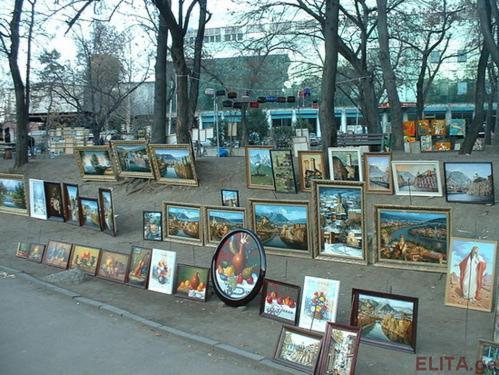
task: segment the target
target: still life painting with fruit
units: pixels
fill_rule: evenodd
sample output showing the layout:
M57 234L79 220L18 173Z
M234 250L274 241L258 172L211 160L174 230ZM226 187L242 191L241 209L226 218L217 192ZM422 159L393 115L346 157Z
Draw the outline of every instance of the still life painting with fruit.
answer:
M182 264L178 264L176 274L176 288L175 295L182 297L198 300L206 301L207 296L206 291L208 281L209 268L196 267Z
M296 321L298 309L300 292L300 287L272 280L266 279L262 291L262 296L261 315L268 318L285 322L294 325Z

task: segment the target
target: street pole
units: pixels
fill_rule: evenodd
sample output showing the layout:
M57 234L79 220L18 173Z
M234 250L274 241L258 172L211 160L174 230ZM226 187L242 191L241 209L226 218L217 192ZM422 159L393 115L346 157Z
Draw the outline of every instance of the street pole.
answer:
M217 150L217 157L220 157L220 143L219 130L218 117L218 113L216 100L216 96L214 93L213 98L214 114L214 118L216 130Z

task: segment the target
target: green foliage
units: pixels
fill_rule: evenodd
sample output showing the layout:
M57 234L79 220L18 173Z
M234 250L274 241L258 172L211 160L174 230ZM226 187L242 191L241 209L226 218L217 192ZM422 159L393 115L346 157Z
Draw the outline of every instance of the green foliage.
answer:
M249 109L247 112L247 118L248 134L255 133L259 135L261 139L265 138L268 134L269 131L266 114L264 113L262 109L258 108L259 109Z
M12 194L12 199L16 207L22 208L26 208L26 203L25 190L23 184L16 186L15 190Z
M292 144L292 138L294 134L294 132L293 127L289 126L280 126L282 127L277 127L273 128L273 138L277 148L290 148Z

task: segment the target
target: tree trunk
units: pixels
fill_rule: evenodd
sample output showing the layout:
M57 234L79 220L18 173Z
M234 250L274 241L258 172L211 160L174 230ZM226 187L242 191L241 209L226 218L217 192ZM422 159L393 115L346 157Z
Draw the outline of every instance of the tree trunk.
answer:
M403 150L403 144L402 117L402 111L399 97L397 89L396 77L391 62L390 56L389 37L387 19L387 0L377 0L378 14L378 39L380 47L379 54L380 64L383 71L383 78L388 97L390 107L391 117L392 148L395 150Z
M490 146L491 142L491 135L493 127L493 100L496 95L496 87L494 87L494 89L488 94L487 107L486 116L485 123L486 121L485 138L485 144Z
M477 73L475 95L475 116L467 132L461 149L459 154L470 154L477 138L479 132L483 125L485 114L484 109L485 95L486 97L485 86L485 80L487 64L489 56L489 52L486 46L484 44L482 47L477 69Z
M161 144L166 143L166 124L167 102L167 54L168 48L167 44L168 40L168 31L166 22L161 14L159 16L159 21L156 52L155 73L155 78L154 111L151 138L151 143Z
M241 110L241 140L240 147L243 147L248 145L249 137L248 131L247 112L247 103L242 103Z
M480 28L482 32L484 43L497 67L499 68L499 47L494 39L492 32L491 23L491 13L496 15L499 11L498 6L496 1L482 0L477 0L477 10L480 22ZM499 22L499 19L496 19L496 23ZM494 9L490 8L494 6Z
M184 57L183 38L178 41L174 37L172 47L172 58L175 68L177 85L176 89L177 103L176 113L177 113L176 131L177 141L178 144L190 144L189 125L189 87L188 79L189 71Z
M369 133L381 133L378 106L378 101L376 96L374 84L372 76L367 70L366 73L369 77L361 80L359 85L360 89L360 104L361 110L363 114L365 126L366 124Z
M324 64L321 81L321 97L319 111L320 126L322 137L322 146L326 155L328 147L337 145L337 126L335 116L335 102L336 82L339 46L338 47L338 40L339 0L326 0L324 19L322 30L325 42L325 51Z
M424 70L422 66L420 72L416 86L416 118L421 121L424 117L424 79L425 75L424 73L426 69L427 60L424 56L422 63L423 65L424 63Z

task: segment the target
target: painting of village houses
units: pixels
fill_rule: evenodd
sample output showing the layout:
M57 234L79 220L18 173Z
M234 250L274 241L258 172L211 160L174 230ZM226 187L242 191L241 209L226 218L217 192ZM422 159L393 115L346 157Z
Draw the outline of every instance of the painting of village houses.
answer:
M446 272L450 231L450 209L435 209L420 207L391 206L375 205L377 225L378 245L377 255L378 254L377 265L382 265L400 268L425 270L439 272Z
M275 355L275 361L284 363L288 366L309 372L313 369L320 351L321 341L321 335L311 332L310 333L290 326L283 326Z
M360 329L349 326L345 326L332 323L328 323L326 331L324 344L325 352L320 356L326 360L321 361L321 373L336 375L355 375L355 370L360 336Z
M325 179L325 168L324 157L322 152L314 151L298 151L298 158L299 174L301 190L310 192L312 189L312 179Z
M166 222L166 237L173 241L176 240L180 242L193 242L197 243L202 242L202 233L200 225L201 217L201 210L199 207L195 207L178 205L173 205L164 202L166 212L164 215Z
M392 167L394 179L395 194L400 195L429 196L442 196L442 190L440 174L439 161L392 161Z
M363 180L361 164L361 156L358 148L348 148L332 147L328 149L330 176L331 179L337 181L361 181Z
M297 193L296 184L294 172L293 161L293 156L290 150L271 150L271 156L273 175L275 186L275 191L285 193Z
M120 176L129 177L154 178L148 148L145 142L129 141L113 141L112 146L117 163Z
M217 246L225 235L235 229L245 227L245 209L237 209L206 207L205 210L205 219L208 224L206 233L207 245L212 245Z
M153 155L153 163L157 181L161 183L167 183L185 185L193 185L197 186L198 183L193 160L192 153L189 145L150 145Z
M0 211L25 215L27 214L27 205L25 185L23 176L0 174Z
M465 163L467 162L446 162L444 165L446 192L447 201L450 202L490 204L494 204L494 187L493 180L492 163L488 162L479 163L475 162Z

